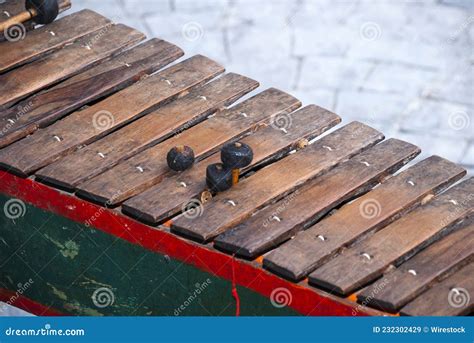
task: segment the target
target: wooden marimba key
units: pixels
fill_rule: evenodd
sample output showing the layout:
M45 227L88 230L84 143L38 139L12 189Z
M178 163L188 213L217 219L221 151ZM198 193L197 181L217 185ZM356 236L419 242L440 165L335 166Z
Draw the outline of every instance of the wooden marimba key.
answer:
M229 289L236 286L241 298L241 314L374 315L472 315L474 294L473 263L474 241L474 178L463 179L466 170L443 158L434 155L398 172L420 153L418 146L393 138L385 140L382 133L362 123L350 122L319 138L342 121L338 115L315 105L302 107L298 99L275 88L266 89L236 104L232 104L258 87L258 82L241 75L226 72L218 63L200 55L177 61L183 54L180 48L157 38L139 44L146 36L134 29L117 23L86 9L27 33L23 40L0 42L0 196L5 215L1 217L0 300L5 300L33 269L34 289L27 290L17 304L36 313L171 315L195 288L202 291L201 306L190 307L189 314L233 314L235 305ZM209 166L223 163L220 151L224 145L239 155L239 149L251 147L252 156L243 163L233 162L234 183L231 188L210 188L205 176ZM107 306L94 306L96 290L105 288L111 291L115 299Z

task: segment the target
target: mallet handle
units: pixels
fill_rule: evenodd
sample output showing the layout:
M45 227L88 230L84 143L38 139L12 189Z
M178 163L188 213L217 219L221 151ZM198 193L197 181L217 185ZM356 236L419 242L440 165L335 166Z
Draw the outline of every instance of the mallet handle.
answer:
M38 14L36 12L33 8L29 11L26 10L12 17L5 21L0 23L0 33L2 33L8 28L14 25L19 23L23 23L29 20L30 20ZM72 5L70 0L58 0L59 13L63 12L71 8L71 4Z
M29 20L34 16L36 15L36 11L35 10L27 11L25 10L3 22L0 23L0 32L2 33L10 27L15 25L19 23L23 23Z

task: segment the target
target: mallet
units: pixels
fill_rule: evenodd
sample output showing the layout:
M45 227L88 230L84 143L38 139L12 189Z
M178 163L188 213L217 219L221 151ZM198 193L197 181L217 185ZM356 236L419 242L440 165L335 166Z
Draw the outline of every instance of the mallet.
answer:
M59 13L71 7L71 3L70 0L25 0L25 11L22 12L12 17L5 21L0 23L0 32L3 32L13 26L32 20L37 24L48 24L54 21L57 17Z
M238 169L248 166L252 162L253 156L253 152L250 146L244 143L239 142L235 142L224 145L221 151L221 160L225 169L232 170L232 184L234 185L238 183L240 170Z

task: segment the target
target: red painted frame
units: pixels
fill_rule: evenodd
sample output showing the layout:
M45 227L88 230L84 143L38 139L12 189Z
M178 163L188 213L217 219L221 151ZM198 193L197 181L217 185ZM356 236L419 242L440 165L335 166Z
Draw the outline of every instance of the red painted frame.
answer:
M362 307L348 299L340 298L309 286L304 282L298 284L292 283L268 272L260 267L258 263L236 259L208 246L203 246L170 233L165 227L151 227L123 215L119 211L104 208L82 200L72 195L47 186L30 179L21 178L4 171L0 171L0 192L19 199L44 210L52 212L77 222L84 223L91 223L91 218L95 218L92 223L95 228L157 253L164 254L222 278L232 281L239 285L253 290L269 298L273 290L279 287L284 287L292 293L292 300L289 306L304 315L319 316L347 316L386 315L385 313L365 307ZM40 304L22 297L15 306L41 314L44 309ZM0 291L0 301L5 295L5 291ZM236 272L233 280L232 266ZM55 310L48 314L59 314Z

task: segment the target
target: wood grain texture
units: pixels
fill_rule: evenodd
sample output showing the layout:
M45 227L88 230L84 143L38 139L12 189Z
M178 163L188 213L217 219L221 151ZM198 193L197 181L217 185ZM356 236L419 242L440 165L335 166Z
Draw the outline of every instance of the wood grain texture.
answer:
M201 193L207 189L205 179L206 167L210 164L220 162L220 154L217 153L195 164L193 168L182 173L167 177L157 185L123 203L122 208L123 212L145 222L155 224L178 213L189 202L202 202ZM319 135L340 122L340 118L335 114L314 105L310 105L288 115L291 120L291 127L286 133L272 125L266 125L254 133L245 137L240 141L252 147L254 157L251 164L245 168L241 169L241 174L254 167L281 158L295 148L302 139L311 139Z
M202 56L195 56L164 70L104 99L94 105L74 113L46 128L39 130L32 135L5 148L0 151L0 166L21 175L25 175L49 164L83 144L89 144L105 135L111 131L155 109L160 105L177 97L187 91L194 86L201 84L223 72L223 68L215 62Z
M34 95L25 99L15 106L0 112L0 148L8 145L35 132L38 128L47 126L69 113L94 100L120 90L130 85L146 75L150 74L170 63L183 55L182 50L170 43L157 39L152 39L113 58L67 80L49 89Z
M166 174L170 172L166 162L166 154L175 144L187 145L193 148L197 161L210 155L226 142L246 134L263 122L268 122L273 115L291 112L302 105L298 100L284 92L271 88L229 109L221 111L207 120L125 161L106 172L78 186L77 195L101 203L112 205L122 202L130 197L142 192L161 181Z
M474 294L474 263L470 263L446 279L435 285L426 292L422 294L412 302L405 306L400 312L401 315L410 316L445 316L468 315L474 310L474 297L471 295Z
M258 82L237 74L230 73L200 87L196 87L186 95L168 104L101 139L89 145L38 171L36 175L39 180L68 189L72 189L77 185L111 168L120 162L169 137L178 131L196 124L203 120L218 109L228 105L249 92L258 87Z
M395 176L385 181L378 187L341 208L337 212L304 231L297 234L294 238L268 254L264 259L264 266L273 272L292 280L300 280L343 249L364 235L377 231L418 205L427 196L438 193L465 175L465 170L455 164L433 155ZM377 163L377 159L365 160L361 159L361 162ZM414 186L408 183L410 181L414 182ZM319 237L324 237L324 241Z
M0 109L10 106L29 95L66 78L79 73L116 53L137 43L145 38L143 34L124 25L119 24L117 25L110 25L103 29L104 32L100 35L94 32L83 37L55 52L33 62L0 75Z
M474 254L474 223L470 223L430 246L416 255L412 258L404 263L398 268L388 273L374 284L366 288L359 293L357 297L359 301L369 306L378 308L387 312L396 312L402 307L429 288L447 273L451 274L467 262L471 261Z
M251 177L245 179L229 190L219 194L206 204L202 215L196 218L189 218L184 214L174 219L171 228L173 232L179 233L200 241L208 241L246 219L256 211L272 201L276 201L288 194L307 181L318 176L326 171L378 142L384 138L381 133L363 124L356 122L352 122L304 149L264 168ZM235 207L228 201L234 201Z
M363 152L338 166L327 173L309 182L302 188L273 204L256 213L245 222L217 237L214 245L219 248L247 258L254 258L266 251L274 248L300 231L314 223L331 210L349 199L368 191L383 179L403 166L420 153L420 149L414 145L395 139L389 139ZM292 256L287 256L287 260L291 260Z
M79 38L86 35L97 31L102 29L106 30L106 26L112 24L110 20L90 10L83 10L57 20L50 24L46 25L25 34L24 39L17 41L6 41L0 44L0 73L32 61L61 48Z
M474 177L458 184L425 205L420 207L364 240L358 242L335 258L310 274L309 279L310 284L324 287L340 294L346 295L362 287L380 276L392 265L397 266L444 234L446 234L468 216L474 212Z

